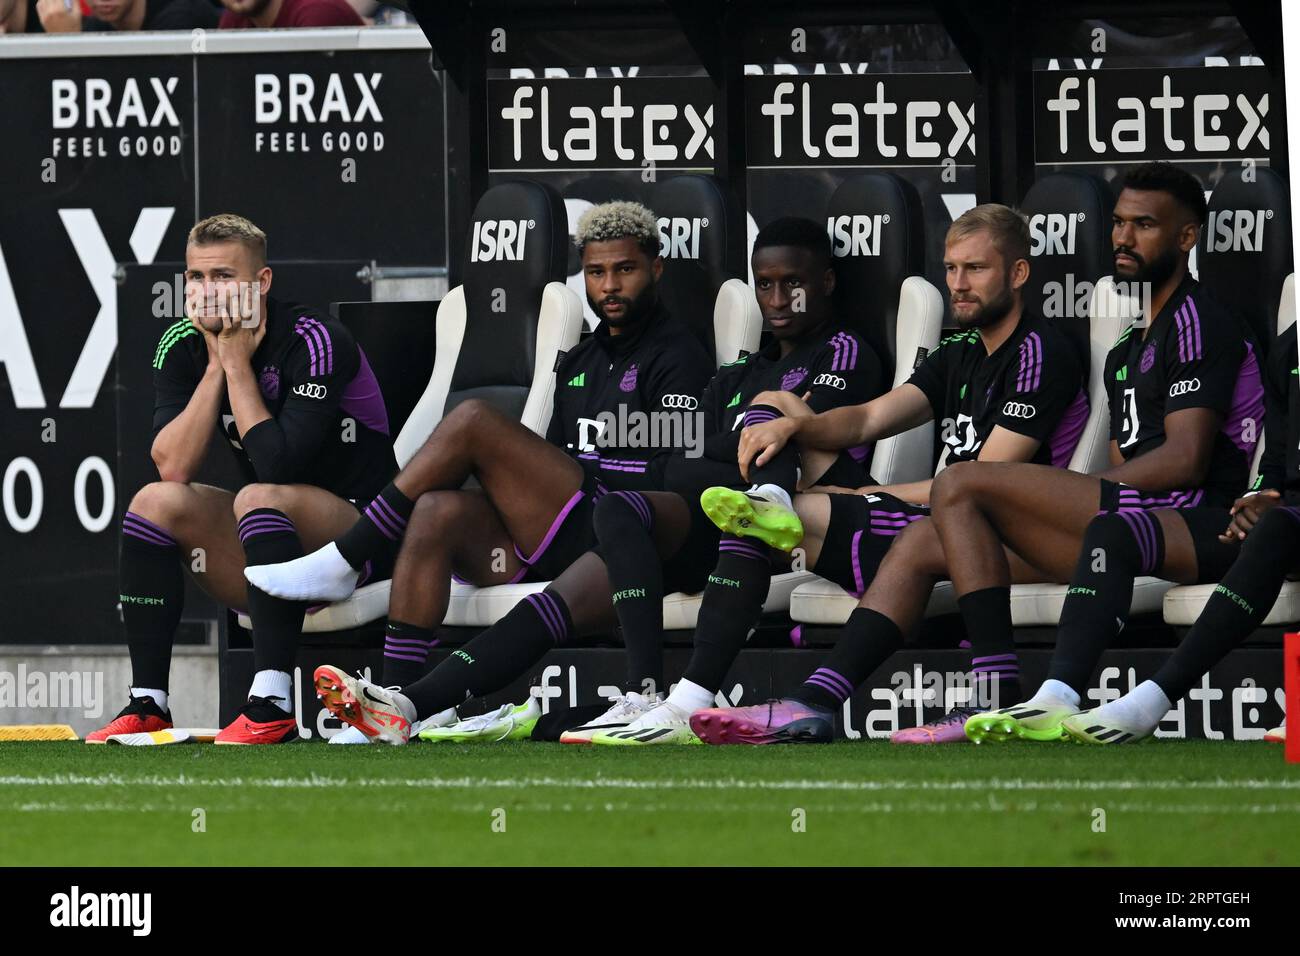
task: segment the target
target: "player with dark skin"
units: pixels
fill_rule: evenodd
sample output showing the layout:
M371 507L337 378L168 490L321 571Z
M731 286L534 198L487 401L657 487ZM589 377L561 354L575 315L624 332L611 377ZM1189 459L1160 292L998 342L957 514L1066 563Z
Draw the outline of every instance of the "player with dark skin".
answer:
M422 679L401 689L401 707L412 722L427 720L471 696L484 696L525 672L555 643L523 607L524 601L504 619L463 647L464 656L449 658ZM830 324L834 273L810 249L776 246L756 250L753 262L758 301L765 318L772 323L782 357L821 332ZM573 560L546 588L563 601L567 612L565 634L580 636L609 632L617 623L606 557L592 549ZM659 561L665 562L679 554L692 538L692 506L682 492L637 491L636 496L654 513L649 532ZM696 499L701 489L723 480L738 483L740 478L734 456L738 429L727 446L726 461L707 458L710 437L726 442L726 433L705 437L706 458L689 458L675 452L667 469L670 486L692 485ZM393 615L409 615L419 608L429 622L439 610L428 602L429 582L454 569L458 575L466 576L459 566L427 563L409 581L424 593L410 600L403 592L400 607L395 599ZM589 258L584 254L588 285L598 282L601 298L628 293L628 286L606 275L618 263L599 248ZM408 551L426 552L439 538L436 529L427 530L428 537L414 540L409 529L393 591L409 589L402 574ZM326 687L325 704L354 726L368 704L347 711L335 693ZM821 452L805 465L815 477L837 456ZM538 479L537 463L519 461L514 467L529 470L529 487ZM710 565L716 555L716 534L704 551ZM338 684L354 680L323 667ZM476 529L475 554L486 551ZM400 735L383 734L382 739L401 744ZM486 577L488 560L480 559L479 573ZM616 317L626 311L622 305L611 306ZM357 682L362 693L375 689ZM748 401L734 407L738 415Z
M1203 495L1178 489L1200 489L1209 479L1226 431L1252 435L1259 424L1258 412L1238 417L1236 401L1243 388L1259 390L1258 371L1248 351L1233 396L1233 409L1207 404L1165 410L1162 443L1126 458L1119 438L1112 437L1109 469L1092 476L1027 464L964 463L937 477L933 491L934 523L942 545L944 563L957 595L1002 595L1013 579L1011 555L1043 571L1043 580L1076 584L1071 594L1089 595L1097 590L1081 579L1080 550L1108 555L1110 548L1085 536L1091 527L1101 530L1099 509L1142 524L1135 532L1144 556L1140 571L1179 583L1192 583L1214 574L1209 566L1226 560L1213 549L1216 538L1222 550L1230 513L1211 519L1213 532L1201 532L1200 520L1227 507L1233 496L1211 502ZM1210 320L1205 305L1179 306L1190 301L1188 259L1201 230L1197 212L1164 188L1124 188L1115 204L1112 234L1116 277L1150 285L1149 319L1131 332L1135 347L1147 341L1165 309L1178 309L1180 350L1184 333L1200 350L1201 336L1231 338L1226 315ZM1027 704L971 718L965 728L970 739L1056 739L1062 718L1078 708L1074 695L1054 675ZM1139 426L1135 407L1120 427L1125 446L1135 443ZM1201 390L1202 382L1186 371L1182 382L1168 383L1171 397L1185 384ZM1126 601L1103 622L1113 632L1112 617L1121 628L1129 607ZM1257 506L1237 500L1238 521L1248 521ZM1058 640L1057 660L1075 654L1063 633ZM1238 455L1242 480L1234 486L1243 489L1249 455ZM1114 485L1122 486L1117 507L1108 503ZM1072 617L1069 597L1061 624ZM1152 367L1144 353L1142 375Z

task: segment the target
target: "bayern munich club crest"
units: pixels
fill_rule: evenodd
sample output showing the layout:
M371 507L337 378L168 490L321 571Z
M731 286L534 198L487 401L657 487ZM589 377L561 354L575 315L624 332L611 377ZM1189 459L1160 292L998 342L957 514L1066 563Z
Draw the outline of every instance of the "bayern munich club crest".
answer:
M1155 360L1155 346L1153 342L1146 346L1141 356L1140 363L1140 372L1144 374L1150 371L1154 364Z
M258 381L260 390L263 396L268 400L274 401L278 398L280 390L280 372L275 366L266 366L260 373Z
M800 367L788 371L783 377L781 381L781 390L786 391L792 390L799 386L809 374L807 369Z
M637 378L637 365L633 363L624 374L620 383L620 390L626 393L630 393L636 388Z

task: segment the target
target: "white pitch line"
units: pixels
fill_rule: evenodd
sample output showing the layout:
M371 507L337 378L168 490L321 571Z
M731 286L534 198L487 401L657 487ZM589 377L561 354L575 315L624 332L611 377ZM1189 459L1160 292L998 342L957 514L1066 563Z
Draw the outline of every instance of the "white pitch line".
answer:
M623 778L563 778L541 777L505 778L464 777L392 778L355 778L320 776L271 778L207 777L104 774L86 775L60 774L33 776L0 776L0 786L86 786L314 789L386 788L403 789L484 789L521 790L545 788L589 790L672 791L680 790L761 791L929 792L1007 791L1012 792L1061 791L1203 791L1300 790L1300 776L1288 779L1134 780L997 779L961 781L894 780L781 780L711 779L643 780Z
M809 806L814 812L847 815L904 814L949 815L960 814L1045 813L1057 815L1089 814L1093 808L1091 803L991 803L987 801L969 801L945 803L910 800L904 803L872 802L857 804L816 804ZM766 809L752 804L710 802L707 806L687 808L667 803L560 803L527 801L511 807L533 813L652 813L725 815ZM1127 814L1221 816L1300 814L1300 804L1214 804L1118 803L1105 806L1109 814ZM177 808L165 805L118 802L51 802L27 801L2 809L19 813L116 813L173 812ZM498 808L491 803L439 805L439 813L489 813ZM415 809L399 800L387 806L389 810ZM211 809L226 811L241 809L216 806Z

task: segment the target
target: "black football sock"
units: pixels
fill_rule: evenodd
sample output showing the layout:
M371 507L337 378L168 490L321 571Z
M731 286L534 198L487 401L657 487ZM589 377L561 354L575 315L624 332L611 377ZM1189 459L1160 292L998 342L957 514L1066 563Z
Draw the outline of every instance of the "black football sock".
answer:
M1164 565L1164 537L1159 521L1151 514L1140 510L1099 515L1089 523L1062 611L1055 648L1048 677L1065 683L1083 698L1093 671L1105 650L1122 629L1130 613L1135 577L1153 573Z
M292 674L306 609L309 602L287 600L272 596L248 583L247 588L247 610L252 622L255 672L274 670ZM261 508L248 512L239 521L238 532L244 551L247 566L282 563L303 556L303 549L295 527L287 515L275 509Z
M663 569L653 538L654 509L644 495L631 491L616 491L601 497L594 509L593 526L599 544L598 551L607 568L615 611L619 620L627 655L627 676L626 691L651 694L665 691L663 676Z
M363 510L361 518L335 542L343 558L356 570L361 571L367 561L397 553L415 503L403 494L393 483L389 483Z
M723 534L719 546L718 560L705 588L695 630L694 650L684 674L686 679L710 691L717 692L759 617L769 588L771 572L768 547L752 539Z
M798 457L797 448L793 443L788 443L778 454L761 466L755 467L751 458L749 473L751 482L755 485L770 484L781 487L790 495L794 495L798 478ZM771 406L761 405L750 405L744 414L744 425L748 426L776 419L783 416L779 410Z
M386 625L382 682L384 686L404 687L416 683L426 672L428 654L439 642L435 635L435 630L391 620Z
M529 670L552 648L563 644L574 631L568 606L557 593L548 589L522 599L496 624L453 652L427 675L401 691L415 706L419 720L460 704L468 698L486 695L502 688Z
M958 598L957 603L964 622L972 655L973 706L984 708L1007 707L1021 700L1020 671L1012 634L1010 603L1010 588L994 587L971 592Z
M1262 624L1276 601L1288 572L1300 562L1300 509L1278 507L1266 513L1257 523L1241 545L1238 557L1217 587L1194 625L1170 658L1153 678L1172 703L1178 701L1219 661Z
M184 596L184 583L178 544L169 532L137 514L128 511L123 517L120 580L120 601L132 666L132 686L167 691L174 634L180 621Z
M903 645L903 636L897 624L885 615L868 608L858 607L851 613L826 663L812 674L794 696L799 700L812 706L833 710L841 706L861 683L893 653Z

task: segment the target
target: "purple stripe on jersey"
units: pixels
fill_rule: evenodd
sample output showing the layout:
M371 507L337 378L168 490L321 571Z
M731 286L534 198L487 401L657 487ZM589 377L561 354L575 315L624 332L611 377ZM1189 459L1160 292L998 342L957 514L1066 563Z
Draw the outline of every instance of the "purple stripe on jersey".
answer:
M999 663L1014 662L1018 660L1018 655L1014 653L1007 653L1009 654L994 655L972 658L972 665L981 665Z
M357 373L344 389L340 401L340 408L344 415L352 417L370 429L386 436L390 435L390 429L386 406L381 389L365 354L358 345L360 365Z
M294 330L307 344L309 352L310 361L308 374L310 378L320 375L320 350L318 340L304 325L298 324Z
M855 368L858 355L858 344L855 338L847 333L841 332L832 339L833 343L838 339L837 356L837 361L831 370L847 371Z
M304 324L316 337L322 355L321 368L323 375L333 372L332 361L332 344L327 331L320 323L314 320L307 320Z
M841 674L831 668L825 667L821 667L816 670L812 676L821 678L828 681L838 689L841 695L846 698L852 694L853 690L853 686L851 682Z
M1248 459L1252 456L1261 434L1261 424L1265 410L1264 392L1258 363L1252 345L1247 343L1245 356L1239 368L1229 409L1222 431ZM1252 423L1249 432L1251 440L1247 440L1247 421Z
M742 420L742 424L746 427L773 420L779 417L777 413L766 410L755 410L751 409L744 412Z
M1063 415L1056 428L1048 439L1048 446L1051 464L1055 467L1066 468L1070 461L1086 426L1090 409L1088 397L1082 387Z
M332 374L333 368L333 357L332 340L327 328L318 320L307 316L301 316L299 322L315 330L323 347L323 372Z
M1037 355L1035 366L1033 388L1035 391L1039 388L1041 381L1041 375L1043 364L1043 353L1041 337L1037 333L1033 333L1033 337L1035 341L1035 348Z
M1175 313L1175 319L1178 337L1179 349L1179 358L1181 362L1190 362L1191 342L1188 328L1189 324L1184 302Z
M1151 518L1144 512L1122 512L1120 516L1128 525L1137 543L1140 554L1140 564L1139 571L1144 574L1148 573L1155 560L1155 546L1154 533L1147 523Z
M313 353L315 358L311 372L313 376L324 374L326 370L326 355L324 342L317 325L301 317L294 329L315 346Z
M532 565L538 560L550 545L563 523L570 513L584 497L583 493L580 489L572 495L553 520L541 542L531 556L525 558L518 550L516 545L516 552L525 564Z
M1197 360L1201 358L1203 352L1200 319L1193 298L1189 295L1185 303L1190 319L1194 356Z
M166 546L177 546L177 541L168 531L132 512L125 512L123 519L123 529L132 532L135 537L142 538Z
M866 460L872 447L868 444L862 444L846 449L847 452L852 459L859 464L863 464Z
M838 333L826 343L832 348L833 353L830 371L839 371L843 357L843 347Z
M863 530L858 530L853 535L850 546L852 570L856 595L860 597L865 592L865 588L859 556L859 546Z
M128 523L124 522L123 527L123 534L128 535L160 547L168 548L178 546L174 540L168 540L157 536L150 532L138 528Z

